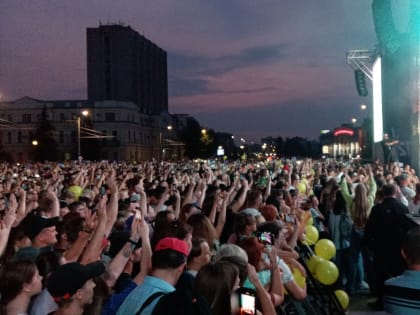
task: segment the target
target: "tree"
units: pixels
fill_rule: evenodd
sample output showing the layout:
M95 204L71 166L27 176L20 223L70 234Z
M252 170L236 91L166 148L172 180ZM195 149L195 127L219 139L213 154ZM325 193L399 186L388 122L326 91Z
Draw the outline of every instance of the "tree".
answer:
M34 134L34 138L29 140L34 141L35 139L38 143L33 152L34 156L34 160L41 162L48 160L53 161L57 160L57 143L54 137L55 127L49 122L46 107L44 106L42 110L40 119L37 127Z

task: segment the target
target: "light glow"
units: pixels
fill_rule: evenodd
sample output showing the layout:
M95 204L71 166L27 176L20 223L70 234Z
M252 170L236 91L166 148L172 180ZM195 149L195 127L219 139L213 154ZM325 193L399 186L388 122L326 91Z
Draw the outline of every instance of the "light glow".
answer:
M353 136L354 135L354 131L350 129L338 129L336 130L335 130L333 134L334 136L345 135Z
M373 81L372 79L373 95L373 142L375 143L379 142L383 140L383 124L382 101L382 85L381 62L381 57L378 57L374 63L372 69Z

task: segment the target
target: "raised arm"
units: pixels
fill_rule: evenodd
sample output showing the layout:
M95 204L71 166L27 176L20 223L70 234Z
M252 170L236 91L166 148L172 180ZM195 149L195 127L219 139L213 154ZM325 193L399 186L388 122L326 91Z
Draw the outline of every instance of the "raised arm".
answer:
M134 249L136 245L140 238L141 230L141 218L137 219L134 219L131 226L131 232L129 240L112 260L108 265L105 280L109 288L112 288L129 260Z
M140 271L133 280L136 284L138 284L142 283L145 277L149 272L151 268L151 262L152 252L149 235L149 227L146 221L142 219L141 224L141 232L140 236L142 240L142 251L140 265Z
M107 217L105 229L104 233L105 237L109 236L112 230L113 226L116 221L118 213L118 189L116 179L116 173L115 169L112 169L109 177L107 181L107 184L110 190L110 197L109 201L107 205Z
M97 261L102 251L102 242L104 238L105 229L107 218L106 205L107 199L106 195L102 196L99 202L97 211L98 223L94 232L91 239L82 255L80 263L82 264L86 264Z
M7 245L11 229L16 219L16 213L14 209L10 208L6 209L2 220L0 220L0 257L3 255Z
M263 315L276 315L276 313L271 297L269 293L263 286L260 281L258 277L255 268L251 265L249 264L247 265L248 277L251 283L255 286L256 290L256 294L261 304L261 310Z

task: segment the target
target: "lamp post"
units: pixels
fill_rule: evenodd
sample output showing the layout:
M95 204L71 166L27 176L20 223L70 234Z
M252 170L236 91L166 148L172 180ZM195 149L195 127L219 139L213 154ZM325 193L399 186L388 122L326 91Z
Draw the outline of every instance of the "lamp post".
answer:
M77 139L78 143L77 158L80 159L81 157L81 115L86 117L87 116L89 115L89 111L85 110L83 110L77 117L76 123L77 121Z
M165 159L164 158L164 155L165 151L163 150L165 150L163 146L163 133L164 132L160 131L159 136L160 153L161 160ZM172 131L173 127L171 125L167 125L166 128L168 131Z

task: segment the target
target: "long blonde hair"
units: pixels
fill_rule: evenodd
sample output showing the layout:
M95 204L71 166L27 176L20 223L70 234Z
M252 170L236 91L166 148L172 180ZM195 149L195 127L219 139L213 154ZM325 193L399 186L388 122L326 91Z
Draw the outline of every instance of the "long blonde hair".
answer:
M368 217L369 203L368 201L367 190L364 184L360 183L355 187L355 191L353 203L352 207L353 207L355 217L353 219L355 227L360 229L364 227L367 221Z

